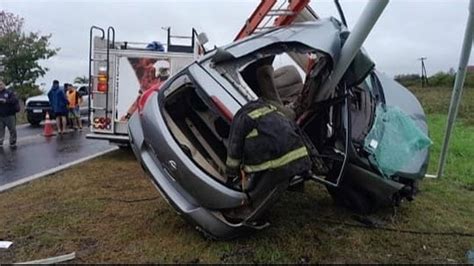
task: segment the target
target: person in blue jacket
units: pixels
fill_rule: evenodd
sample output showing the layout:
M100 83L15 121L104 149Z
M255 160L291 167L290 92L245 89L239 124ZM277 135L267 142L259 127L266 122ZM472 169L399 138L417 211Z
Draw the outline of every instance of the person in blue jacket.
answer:
M66 127L66 118L68 114L68 101L64 92L64 90L59 87L59 81L55 80L54 79L52 87L48 93L49 101L53 112L56 117L58 131L59 135L65 133Z

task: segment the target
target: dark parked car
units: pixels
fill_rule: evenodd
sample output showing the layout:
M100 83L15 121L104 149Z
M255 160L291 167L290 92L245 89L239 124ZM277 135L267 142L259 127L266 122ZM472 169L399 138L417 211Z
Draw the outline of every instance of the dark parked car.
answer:
M33 126L37 126L45 119L46 113L49 113L51 119L55 118L54 113L52 112L48 97L47 95L37 95L39 96L34 96L27 99L25 105L25 111L27 115L27 119L29 123ZM87 86L79 86L78 93L82 96L83 102L80 107L80 111L82 116L83 116L88 114L88 96L87 98L88 93Z
M46 113L53 115L51 111L51 107L47 95L37 95L39 96L34 96L27 99L25 105L25 110L28 122L33 126L39 126L39 125L45 118Z
M278 185L263 196L257 190L246 193L226 184L225 165L229 128L233 115L245 104L260 97L255 67L263 61L273 60L275 86L285 106L295 114L295 120L302 130L312 153L313 171L311 178L295 176L282 187L302 186L306 180L315 180L324 184L336 202L362 213L368 213L381 207L399 203L402 198L412 199L416 192L416 182L424 177L428 160L427 126L421 105L407 89L374 69L374 64L361 50L337 87L328 89L323 86L331 76L331 72L338 57L347 32L337 20L331 18L309 23L303 23L258 34L213 51L169 79L157 93L152 94L138 112L133 115L129 123L130 140L136 157L166 200L185 218L199 230L213 237L227 239L263 228L267 225L261 217L284 190ZM237 212L254 197L265 198L249 215L239 221L229 218L229 213ZM303 70L309 54L314 62L306 76Z

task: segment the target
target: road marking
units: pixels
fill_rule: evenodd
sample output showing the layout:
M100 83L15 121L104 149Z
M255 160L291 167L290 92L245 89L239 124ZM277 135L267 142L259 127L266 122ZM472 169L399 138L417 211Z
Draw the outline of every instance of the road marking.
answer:
M15 187L32 181L41 177L49 175L60 171L70 167L86 161L103 155L116 150L119 148L117 147L113 147L109 149L104 151L102 151L97 153L77 160L72 162L55 167L28 177L26 177L16 181L0 186L0 193L1 193L7 190Z
M22 129L30 126L30 124L19 124L21 125L17 125L16 128L17 129Z
M37 135L33 135L22 137L17 139L17 143L20 143L25 142L29 140L35 139L43 136L40 134L35 134Z
M28 135L23 137L17 138L17 144L24 144L24 142L27 142L32 140L37 139L43 138L46 139L57 136L57 132L54 132L54 135L50 137L44 137L43 133L39 133L31 135ZM75 132L75 131L67 129L66 132L66 134L72 133ZM9 140L9 137L7 133L5 138L7 139L7 136Z

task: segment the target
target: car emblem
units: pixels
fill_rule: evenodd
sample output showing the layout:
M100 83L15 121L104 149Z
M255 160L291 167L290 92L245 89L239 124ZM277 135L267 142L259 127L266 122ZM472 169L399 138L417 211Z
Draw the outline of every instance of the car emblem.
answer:
M171 160L168 161L168 165L170 168L170 170L176 171L177 169L177 165L175 161Z

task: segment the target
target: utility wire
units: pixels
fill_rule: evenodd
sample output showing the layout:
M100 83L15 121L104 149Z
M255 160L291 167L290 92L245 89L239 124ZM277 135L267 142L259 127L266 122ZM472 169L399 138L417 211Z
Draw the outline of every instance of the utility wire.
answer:
M374 229L394 232L405 233L420 235L432 235L449 236L472 237L474 237L474 232L439 232L425 231L421 231L406 229L399 229L387 227L382 226L373 224L371 225L364 224L360 224L345 222L332 219L322 218L317 218L314 220L330 224L337 224L352 227L362 228L369 229Z
M420 235L428 235L451 236L470 237L474 237L474 232L444 232L422 231L406 229L399 229L382 226L374 223L368 223L362 222L358 224L346 222L338 220L325 218L317 218L314 220L321 222L329 224L335 224L358 228L369 229L373 229L393 232L413 234ZM125 199L103 198L98 198L98 200L114 201L128 203L132 203L148 201L152 201L157 199L161 196L157 196L157 197L137 199L123 200Z
M123 199L105 198L98 198L98 200L109 201L114 201L128 203L132 203L148 201L152 201L157 199L161 197L160 196L156 196L156 197L149 198L135 199L129 199L131 200Z

